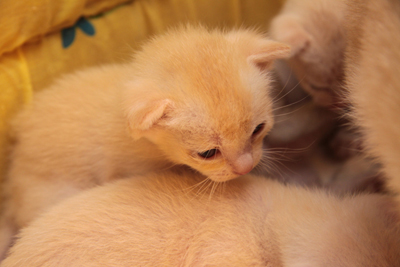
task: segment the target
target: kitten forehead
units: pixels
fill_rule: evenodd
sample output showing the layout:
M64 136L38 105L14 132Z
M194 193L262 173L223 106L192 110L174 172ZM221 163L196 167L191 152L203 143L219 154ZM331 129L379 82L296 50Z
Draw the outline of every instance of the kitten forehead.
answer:
M237 75L239 67L248 67L246 60L248 56L259 53L259 46L266 41L263 35L257 33L249 30L235 30L227 32L216 30L210 31L202 27L197 27L189 26L169 31L167 34L158 36L144 46L142 51L136 53L134 66L138 75L153 79L159 79L160 82L164 82L166 78L179 79L182 75L184 76L192 74L201 80L208 77L208 83L212 77L222 73L226 76L226 71L231 70L230 75ZM224 67L224 72L219 72L220 67Z
M263 110L262 105L253 102L266 101L268 81L255 66L250 65L247 61L248 56L258 52L257 50L261 43L265 43L266 39L262 35L250 30L236 30L225 32L216 30L210 31L202 27L195 27L189 26L173 30L152 40L145 46L143 51L136 54L136 68L140 75L157 81L160 91L166 98L172 99L180 106L198 110L210 115L209 124L214 124L216 128L237 129L251 122L253 114L254 104ZM256 82L249 82L255 77Z

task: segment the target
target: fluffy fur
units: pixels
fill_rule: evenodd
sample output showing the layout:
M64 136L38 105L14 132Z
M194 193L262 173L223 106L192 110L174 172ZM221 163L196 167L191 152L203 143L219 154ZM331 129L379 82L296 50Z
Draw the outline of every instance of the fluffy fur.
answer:
M301 87L287 64L280 60L275 65L276 78L272 90L274 102L273 110L275 119L273 128L264 139L264 154L262 163L257 166L258 174L276 178L286 183L292 183L314 187L322 187L339 194L345 194L364 191L375 192L385 191L384 180L379 173L379 164L374 164L373 160L365 156L361 148L356 146L362 138L348 126L348 121L341 116L327 108L316 105L308 95Z
M309 75L313 78L317 76L315 71L311 71L307 68L308 62L314 62L314 67L318 67L322 71L326 69L339 69L338 73L345 73L343 85L349 103L353 106L351 117L354 124L359 127L363 137L363 147L383 165L383 172L388 182L388 187L396 193L400 193L400 166L398 162L400 157L400 131L398 115L400 111L400 72L398 67L400 63L400 3L394 0L362 1L328 1L324 0L314 1L307 1L289 0L280 15L274 21L271 31L277 39L293 45L293 58L289 60L293 64L295 72L302 66L305 72L305 81ZM341 80L336 78L331 83L330 91L343 95L343 89L336 87L337 81ZM319 49L313 48L315 43L324 49L322 53L317 53ZM305 57L308 51L314 51L311 57ZM332 75L325 73L324 78L331 79ZM308 36L307 43L298 40L304 40L304 36ZM296 44L308 44L299 46L300 50L295 48ZM320 43L323 39L327 43ZM319 17L318 21L314 20Z
M400 166L399 162L400 154L400 143L399 139L400 133L398 114L400 114L400 72L398 67L400 63L400 2L393 0L361 1L355 0L348 2L340 8L336 9L336 3L326 9L331 11L328 17L340 15L345 23L341 23L325 28L315 24L313 37L331 35L337 31L337 26L344 25L343 30L344 34L342 43L346 44L342 52L345 56L343 69L346 75L344 84L347 91L348 100L353 106L351 116L354 122L361 130L363 138L363 145L370 155L374 156L382 165L382 172L387 180L388 188L397 195L400 202ZM315 12L312 7L304 5L311 12ZM323 61L324 55L319 60L317 55L315 61ZM305 15L302 20L310 20Z
M20 237L12 248L10 256L2 262L1 267L20 266L219 266L345 266L359 267L374 266L386 267L399 266L400 241L397 237L399 230L398 222L392 211L394 205L388 197L376 195L366 195L338 198L319 191L311 191L294 187L286 187L277 182L250 175L220 184L211 185L198 174L186 172L177 174L172 173L154 174L122 180L93 189L71 198L54 207L21 231Z
M11 158L11 165L5 186L6 199L0 236L11 236L10 232L28 224L35 216L51 205L84 189L132 174L141 174L151 170L162 170L175 165L187 165L200 172L214 181L222 182L249 172L259 161L262 155L262 140L272 126L271 101L268 93L270 80L268 71L274 59L287 57L290 51L288 46L267 39L262 35L250 30L235 30L227 32L188 26L173 30L148 42L143 49L135 54L132 62L121 65L112 65L89 69L62 78L49 88L36 94L32 103L19 114L13 124L16 143ZM199 153L216 149L215 157L203 158ZM4 251L8 244L5 238L1 240L0 249Z
M345 15L346 1L342 0L287 0L279 15L272 21L270 30L271 36L275 39L291 45L292 47L292 56L289 61L291 67L305 90L309 92L313 97L315 102L320 105L333 108L339 104L343 104L341 88L344 74L343 70L344 52L346 44Z
M385 175L388 179L388 186L396 193L400 194L400 121L399 117L400 111L400 21L400 2L395 0L360 1L356 0L349 4L349 20L347 31L349 32L346 64L348 76L347 81L350 102L354 105L353 117L363 131L365 145L370 153L378 158L382 162Z
M136 177L120 181L87 191L58 205L22 231L21 236L2 266L68 266L72 265L93 266L156 266L160 265L181 266L381 266L400 266L400 240L398 207L390 196L362 195L338 198L322 192L284 186L275 182L248 175L222 184L206 187L197 173L177 174L150 175L140 178ZM350 21L349 30L352 34L348 49L348 70L353 74L348 77L350 97L355 106L355 117L365 131L369 150L381 159L393 189L399 188L398 170L396 164L399 152L397 118L399 106L397 88L400 84L398 72L400 39L399 2L387 0L355 1L350 2L349 11L354 21Z

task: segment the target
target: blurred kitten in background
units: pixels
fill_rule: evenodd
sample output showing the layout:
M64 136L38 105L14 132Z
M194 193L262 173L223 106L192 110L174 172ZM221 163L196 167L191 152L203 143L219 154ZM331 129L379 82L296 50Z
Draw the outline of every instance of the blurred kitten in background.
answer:
M314 102L312 97L302 87L289 65L280 60L275 63L275 81L273 89L275 125L264 141L264 157L257 171L280 180L286 183L292 183L312 187L322 187L339 194L344 194L350 192L385 192L384 182L379 171L380 166L365 155L360 147L361 143L361 137L356 128L351 126L349 122L342 116L329 108L320 106Z

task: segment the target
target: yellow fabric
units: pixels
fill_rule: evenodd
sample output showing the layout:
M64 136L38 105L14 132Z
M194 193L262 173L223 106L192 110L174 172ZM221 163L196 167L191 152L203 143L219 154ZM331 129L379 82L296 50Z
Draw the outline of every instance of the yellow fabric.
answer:
M6 170L7 124L11 116L24 104L30 101L34 92L44 88L62 73L70 72L79 68L113 62L121 62L127 59L131 51L139 46L143 40L154 34L162 32L167 28L180 23L201 23L212 27L253 26L263 30L267 29L269 20L278 10L281 4L279 0L139 0L132 1L116 0L31 0L27 1L17 0L1 0L0 5L0 24L2 31L0 35L0 180L4 175ZM93 27L94 31L92 35L84 32L80 25L74 25L82 15L88 16L84 23L89 24ZM63 46L65 39L63 27L70 27L68 31L74 33L75 37L68 47Z
M0 39L0 55L13 50L28 41L34 40L47 34L71 25L82 15L89 16L97 14L125 2L129 2L129 0L0 0L0 26L1 30Z
M22 54L21 49L17 49L14 53L5 55L0 58L0 178L2 178L6 169L6 154L8 146L7 124L8 120L7 120L16 110L21 105L19 104L27 102L31 99L32 93L32 89L29 77L27 66Z

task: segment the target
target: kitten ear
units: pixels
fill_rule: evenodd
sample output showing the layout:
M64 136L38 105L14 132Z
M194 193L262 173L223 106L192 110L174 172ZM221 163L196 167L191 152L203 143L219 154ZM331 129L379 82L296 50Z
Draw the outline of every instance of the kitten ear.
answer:
M154 85L148 82L138 81L128 83L128 87L132 88L132 90L127 90L124 103L125 114L132 137L138 139L142 136L144 132L152 128L156 124L166 117L168 112L172 109L173 105L172 101L166 98L157 97L154 93L155 90Z
M306 31L297 17L290 15L282 15L277 17L272 21L271 26L270 33L273 39L290 45L292 50L290 56L291 57L296 55L307 49L310 44L312 40L312 36Z
M250 64L254 64L262 70L266 70L271 68L274 60L281 59L289 57L291 48L285 44L273 41L265 40L267 41L262 42L256 52L248 57L247 59Z

